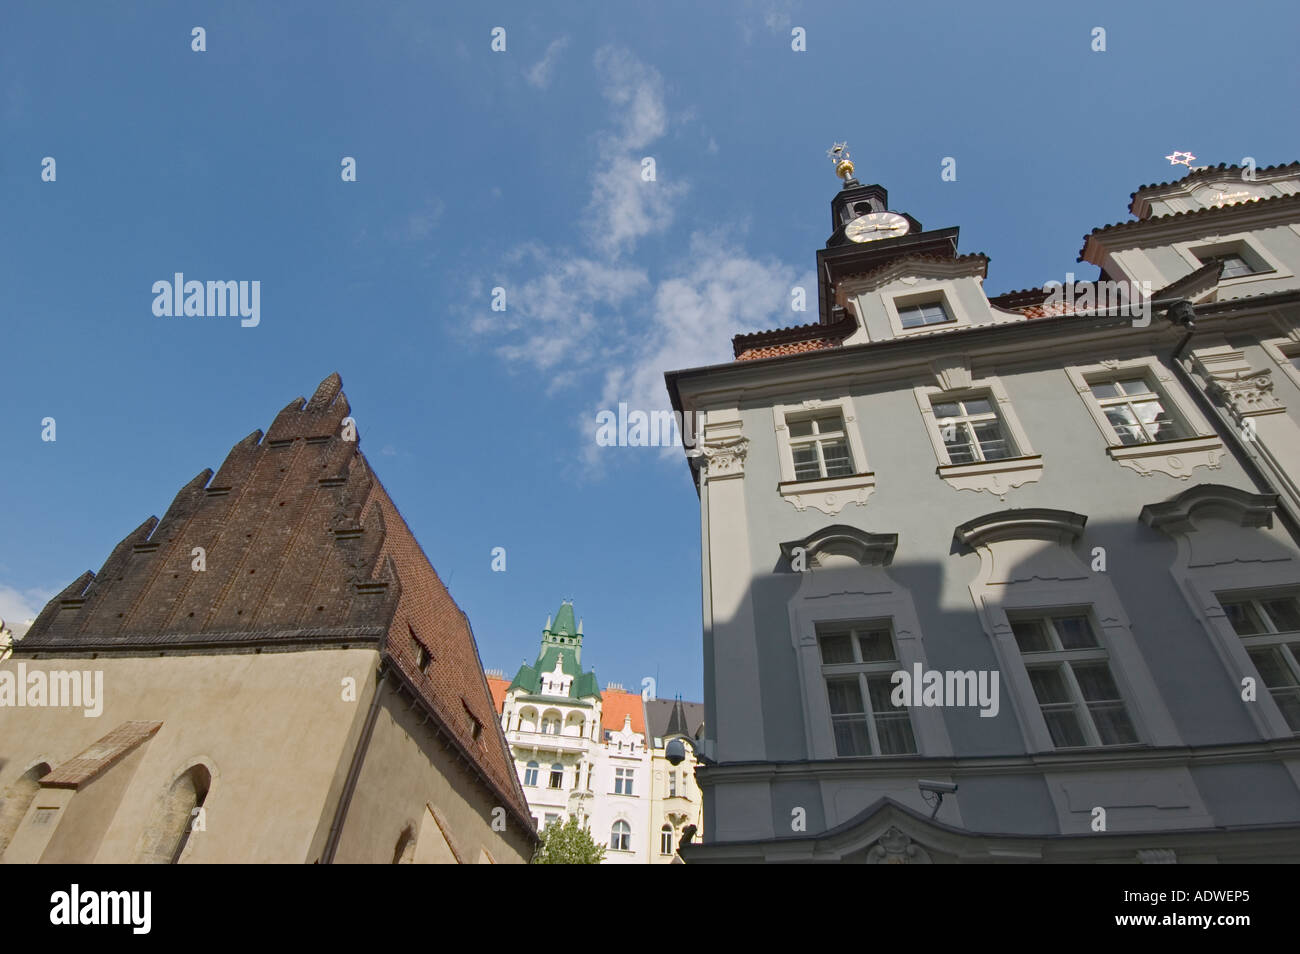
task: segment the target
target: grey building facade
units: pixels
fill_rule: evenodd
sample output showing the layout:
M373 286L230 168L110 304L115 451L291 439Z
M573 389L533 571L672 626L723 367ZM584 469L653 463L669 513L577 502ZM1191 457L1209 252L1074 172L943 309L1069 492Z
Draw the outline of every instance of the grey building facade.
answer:
M704 843L685 849L687 863L734 861L928 862L1203 862L1300 860L1300 186L1300 163L1257 169L1210 167L1133 193L1130 221L1093 230L1079 256L1100 270L1096 281L1075 282L1064 272L1042 288L987 297L987 258L957 252L957 228L927 230L909 215L889 211L885 189L846 178L831 207L833 235L818 255L820 317L812 324L736 338L736 362L666 375L675 409L694 414L699 434L687 454L701 502L705 710Z

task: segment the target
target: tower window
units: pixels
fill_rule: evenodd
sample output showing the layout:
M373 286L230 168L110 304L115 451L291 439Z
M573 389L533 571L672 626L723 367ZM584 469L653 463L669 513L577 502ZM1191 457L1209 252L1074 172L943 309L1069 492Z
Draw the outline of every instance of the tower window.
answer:
M953 319L941 300L932 302L907 305L899 307L898 312L900 323L904 329L908 329L951 322Z

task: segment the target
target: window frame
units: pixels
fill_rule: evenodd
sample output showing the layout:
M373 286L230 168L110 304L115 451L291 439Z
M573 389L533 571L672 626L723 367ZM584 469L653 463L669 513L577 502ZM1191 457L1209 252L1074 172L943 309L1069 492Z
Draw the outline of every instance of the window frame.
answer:
M632 767L616 766L614 772L614 790L611 794L635 797L634 785L635 779L635 771Z
M539 787L538 783L540 772L540 764L533 759L524 765L523 781L524 787ZM532 772L532 780L529 782L529 773Z
M630 823L624 819L617 819L611 824L609 846L610 850L626 852L632 852L631 843L632 829ZM622 826L623 830L619 832L619 826Z
M832 710L829 685L833 681L848 682L850 677L856 676L859 702L863 708L860 713L831 713L832 736L836 738L835 755L836 759L898 757L920 754L912 713L914 707L890 707L894 715L901 708L906 714L906 722L912 741L912 751L884 752L881 743L881 722L890 712L876 712L872 705L870 687L873 677L891 676L902 669L899 650L892 619L869 618L842 620L823 620L813 625L821 660L822 690L826 693L828 710ZM840 753L836 733L836 716L861 716L868 734L869 752ZM822 631L846 627L854 660L850 662L827 663L822 649L824 636L837 634ZM867 660L862 658L860 634L884 631L888 635L892 656L886 660Z
M912 335L933 333L967 326L971 324L970 318L956 301L955 286L950 278L923 288L904 291L879 291L894 338ZM909 328L904 327L902 321L902 310L928 304L939 304L949 317L948 321L920 325Z
M1239 232L1173 243L1172 247L1189 267L1191 272L1204 267L1207 259L1222 255L1236 254L1256 270L1248 274L1221 278L1218 288L1229 288L1257 281L1269 281L1294 277L1292 270L1273 254L1250 232Z
M1285 711L1278 701L1276 687L1269 686L1251 653L1252 649L1269 649L1281 652L1283 665L1294 681L1291 686L1285 687L1300 705L1300 629L1283 631L1276 628L1276 624L1263 605L1267 601L1290 599L1300 608L1300 588L1275 588L1215 592L1215 598L1233 635L1239 640L1255 676L1258 699L1261 689L1266 691L1291 734L1300 736L1300 715L1293 726L1286 718ZM1227 610L1228 603L1250 603L1260 620L1266 624L1266 632L1243 636L1236 631Z
M833 398L804 400L797 404L775 404L772 409L779 475L777 492L801 511L811 506L829 515L836 514L851 501L864 505L875 488L875 474L871 471L852 397L846 394ZM854 471L851 475L800 480L796 478L793 448L789 422L825 415L834 411L839 412Z
M1153 355L1123 360L1113 360L1091 365L1065 367L1065 372L1104 439L1107 454L1114 460L1143 474L1155 470L1182 479L1201 466L1216 467L1225 449L1222 441L1169 370ZM1188 435L1182 438L1125 445L1106 416L1102 405L1091 390L1095 384L1143 375L1147 384L1162 401L1162 408L1182 424Z
M565 773L563 763L558 762L552 764L549 770L547 790L563 790L563 782Z
M1081 745L1061 745L1052 738L1054 752L1088 749L1116 749L1140 744L1140 737L1131 713L1131 706L1115 673L1091 607L1068 607L1054 610L1034 609L1008 612L1007 619L1027 674L1039 671L1054 670L1063 675L1063 682L1070 698L1066 702L1044 703L1033 688L1033 679L1030 675L1030 686L1042 720L1051 739L1051 728L1043 711L1048 705L1067 706L1074 715L1076 724L1085 738ZM1092 704L1115 700L1090 700L1083 691L1074 667L1075 663L1090 664L1104 663L1118 694L1126 719L1134 736L1132 740L1109 743L1103 741L1092 710ZM1094 645L1070 649L1064 646L1056 620L1081 617L1087 623ZM1044 624L1052 644L1051 649L1030 651L1023 649L1015 635L1015 623L1038 622Z

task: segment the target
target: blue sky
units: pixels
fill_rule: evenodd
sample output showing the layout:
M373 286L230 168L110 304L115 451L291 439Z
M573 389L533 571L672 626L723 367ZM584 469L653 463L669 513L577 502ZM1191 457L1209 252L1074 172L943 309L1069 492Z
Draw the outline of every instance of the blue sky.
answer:
M485 665L509 670L534 656L544 618L569 597L587 624L586 664L633 689L657 674L659 694L701 698L699 506L680 452L594 446L597 409L667 406L662 371L729 359L732 334L816 320L790 311L790 287L812 284L813 255L830 233L828 204L838 185L824 150L846 138L863 181L885 184L892 204L933 228L961 226L961 251L988 253L991 294L1096 273L1074 259L1088 229L1127 218L1128 194L1139 185L1178 177L1164 156L1180 148L1211 164L1254 157L1261 166L1298 159L1295 4L1253 3L1249 15L1211 3L971 4L684 3L610 4L282 4L8 4L0 18L0 282L3 286L0 616L20 623L151 514L161 515L180 486L333 370L342 374L366 454L474 627ZM179 271L194 279L261 281L261 322L154 316L152 284ZM342 157L357 159L357 182L340 181ZM491 549L506 547L507 572L491 571ZM943 157L957 159L957 181L940 181ZM57 441L42 442L40 421L56 418ZM206 29L206 53L191 50L192 27ZM40 181L43 157L56 159L56 181ZM792 28L806 30L806 52L791 50ZM641 181L642 158L655 158L655 182ZM1106 29L1106 52L1089 48L1096 26ZM506 312L489 308L496 286L506 289ZM496 26L506 29L505 52L489 48Z

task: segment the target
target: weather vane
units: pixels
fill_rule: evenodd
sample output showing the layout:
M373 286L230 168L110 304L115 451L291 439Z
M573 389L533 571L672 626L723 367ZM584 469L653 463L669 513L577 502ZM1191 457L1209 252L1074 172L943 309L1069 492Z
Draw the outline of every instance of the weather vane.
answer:
M1197 158L1189 152L1175 150L1173 154L1165 157L1171 162L1171 165L1182 164L1190 169L1190 162Z
M827 156L835 165L836 174L847 182L851 177L855 168L845 142L833 143L832 148L827 152Z

